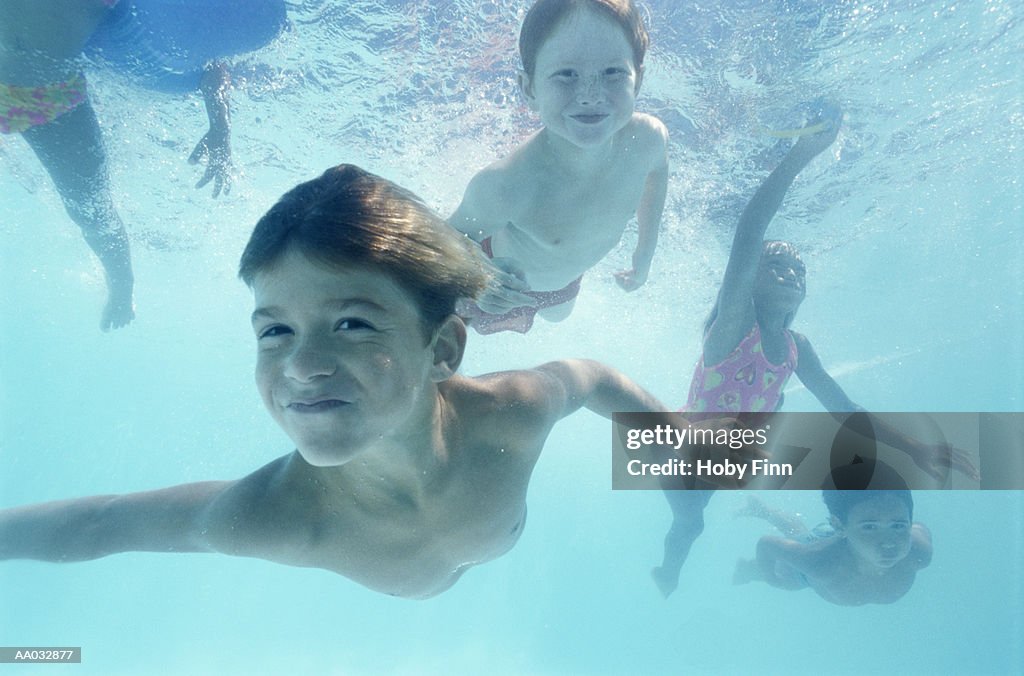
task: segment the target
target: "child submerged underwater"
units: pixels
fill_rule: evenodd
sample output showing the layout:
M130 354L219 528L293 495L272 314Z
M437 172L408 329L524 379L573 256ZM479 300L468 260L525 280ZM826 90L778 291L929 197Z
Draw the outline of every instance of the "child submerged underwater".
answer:
M81 561L126 551L215 552L330 570L374 590L401 597L424 598L444 592L468 568L510 551L523 531L529 479L554 423L584 406L609 418L614 411L664 411L662 404L619 372L589 360L563 360L528 369L468 377L457 374L466 343L466 328L454 311L457 298L473 297L487 281L478 256L463 237L403 188L350 165L342 165L289 191L259 220L242 257L239 276L254 290L253 328L257 343L256 385L269 412L297 448L239 480L191 483L138 493L88 497L0 510L0 560Z
M619 242L628 221L636 213L639 232L631 268L614 275L620 287L631 292L646 283L657 241L668 181L667 130L657 118L634 111L635 99L641 86L648 34L633 0L538 0L530 9L522 26L519 43L522 66L518 84L530 108L538 114L544 127L505 158L485 168L472 179L449 224L478 242L494 270L495 282L475 303L460 305L460 313L478 333L529 332L536 314L553 323L565 319L572 311L583 274L606 256Z
M758 542L755 559L738 561L733 580L737 584L760 580L780 589L795 590L810 588L827 601L839 605L885 604L897 601L909 591L918 571L930 565L933 550L930 532L923 524L913 522L913 498L904 481L893 469L879 462L856 462L833 471L837 486L854 483L861 484L854 490L822 490L822 496L830 515L831 532L822 533L810 530L795 516L770 507L752 497L741 514L762 518L777 527L785 537L765 536Z
M834 414L862 411L823 367L808 338L788 328L806 294L805 267L794 246L786 242L763 240L766 230L799 172L837 138L842 113L826 105L754 194L739 219L718 299L706 324L702 353L693 376L685 412L774 412L782 407L784 385L794 373L826 409ZM652 579L666 599L677 587L680 573L692 545L704 530L703 512L713 493L710 486L693 479L662 481L674 519L665 538L663 563L651 571ZM873 421L879 440L909 454L920 468L936 479L951 468L976 478L975 467L961 451L946 446L918 442L879 421Z
M189 157L190 164L206 163L206 171L196 185L197 189L213 181L215 197L230 190L231 162L228 94L230 79L222 59L256 49L271 41L285 25L284 0L238 0L234 2L168 2L161 0L6 0L0 4L0 134L20 133L49 175L68 213L104 269L109 293L99 322L102 330L125 327L134 319L134 279L128 234L112 198L107 152L80 58L82 54L108 64L148 89L179 94L194 90L202 92L210 127ZM208 30L208 24L217 23L216 31Z

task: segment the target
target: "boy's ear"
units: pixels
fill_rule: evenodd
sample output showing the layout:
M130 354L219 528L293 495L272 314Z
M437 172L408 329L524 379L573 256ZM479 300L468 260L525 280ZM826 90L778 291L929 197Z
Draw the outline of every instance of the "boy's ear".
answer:
M435 332L431 345L433 359L430 376L433 382L438 383L448 379L456 373L463 357L467 339L466 327L461 318L453 314L447 317Z
M533 84L529 75L521 68L517 74L517 80L520 91L530 109L535 112L537 111L533 88Z
M638 95L641 88L641 86L645 69L645 65L641 64L636 73L636 78L634 90L634 95Z

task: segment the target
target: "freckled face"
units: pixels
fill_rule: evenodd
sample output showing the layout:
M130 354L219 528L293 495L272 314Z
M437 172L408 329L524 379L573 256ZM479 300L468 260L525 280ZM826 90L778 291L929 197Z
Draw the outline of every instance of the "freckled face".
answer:
M538 50L533 78L524 75L523 88L531 108L538 113L548 131L582 148L598 146L608 142L632 117L639 80L633 61L633 53L624 30L612 20L593 10L582 9L565 18Z
M424 336L417 309L409 294L388 276L363 267L327 267L311 261L293 248L272 268L257 275L253 284L256 308L252 320L258 348L256 384L269 413L286 432L306 461L318 466L342 465L373 442L404 435L417 417L433 407L431 380L432 351Z
M864 562L880 570L890 569L904 559L911 551L911 522L906 504L894 496L885 495L854 505L850 510L843 530L852 553Z

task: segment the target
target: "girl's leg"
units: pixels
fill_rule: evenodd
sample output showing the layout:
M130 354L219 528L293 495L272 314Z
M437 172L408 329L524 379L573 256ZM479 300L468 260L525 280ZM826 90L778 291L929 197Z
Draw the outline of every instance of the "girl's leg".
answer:
M102 330L126 326L134 317L132 294L134 281L128 239L123 225L113 205L100 129L91 105L87 101L49 123L28 129L22 133L55 184L68 214L81 229L84 238L105 269L108 287L108 298L101 321Z
M681 569L687 558L692 545L704 530L703 512L713 494L712 490L664 490L664 494L669 503L673 513L673 522L665 538L663 564L651 570L651 575L662 594L666 598L674 592L677 587Z

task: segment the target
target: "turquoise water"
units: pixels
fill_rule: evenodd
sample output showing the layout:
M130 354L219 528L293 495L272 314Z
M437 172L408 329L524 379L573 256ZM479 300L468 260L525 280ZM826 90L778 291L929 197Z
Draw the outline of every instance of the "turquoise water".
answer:
M652 42L639 109L660 114L672 132L672 175L660 246L648 285L628 296L610 278L628 259L634 235L587 276L574 314L560 325L540 324L527 336L471 336L463 371L475 374L579 355L618 366L669 404L682 403L699 346L700 328L720 280L738 209L778 156L761 127L798 125L798 103L822 95L839 100L848 117L832 154L817 159L799 178L769 234L797 242L807 263L809 295L795 321L854 400L875 411L1021 411L1024 391L1024 287L1022 9L1016 1L859 3L735 2L728 6L663 0L648 3ZM230 197L215 200L191 187L200 175L184 161L206 124L199 98L153 95L112 73L91 72L94 102L108 141L115 198L133 238L139 319L128 329L107 335L96 330L104 281L36 160L20 138L2 137L0 304L0 506L243 475L292 448L263 409L252 382L251 296L235 276L236 261L256 219L288 188L339 162L353 162L409 186L445 215L453 210L470 175L517 144L534 125L514 94L515 40L524 2L322 2L290 5L291 30L235 67L234 154L241 174ZM82 645L83 665L38 670L98 674L179 673L1019 673L1024 662L1023 499L1009 492L918 492L915 517L932 528L936 555L908 595L894 605L847 608L828 605L811 593L730 584L732 567L768 529L732 515L745 496L722 493L713 498L676 595L664 602L647 575L659 558L669 512L661 494L610 491L608 422L583 412L556 427L531 481L529 526L510 554L472 570L444 595L422 603L386 598L326 572L218 556L127 554L70 566L11 561L0 565L0 645ZM820 520L825 515L818 494L764 494L763 498ZM821 410L795 382L787 394L788 410Z

